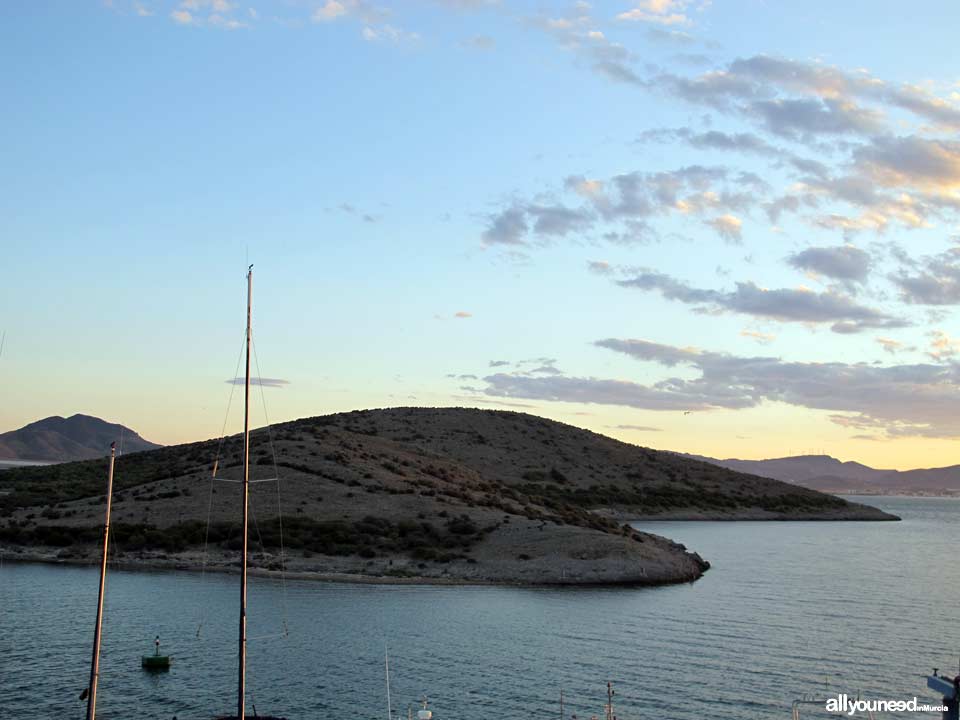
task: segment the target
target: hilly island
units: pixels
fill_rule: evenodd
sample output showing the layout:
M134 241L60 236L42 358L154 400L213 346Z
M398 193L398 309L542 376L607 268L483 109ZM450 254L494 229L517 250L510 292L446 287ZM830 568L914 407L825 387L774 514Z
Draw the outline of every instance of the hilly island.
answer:
M710 564L680 544L624 524L632 519L897 520L882 511L810 489L717 466L669 452L635 446L568 425L522 413L458 408L396 408L358 411L298 420L255 431L251 434L251 563L261 573L289 572L305 577L410 582L458 582L538 584L658 584L696 580ZM242 437L232 437L125 454L116 463L111 532L111 556L118 565L167 568L233 570L238 564ZM107 461L101 458L47 466L14 468L0 472L0 550L7 559L86 563L97 556L102 529Z

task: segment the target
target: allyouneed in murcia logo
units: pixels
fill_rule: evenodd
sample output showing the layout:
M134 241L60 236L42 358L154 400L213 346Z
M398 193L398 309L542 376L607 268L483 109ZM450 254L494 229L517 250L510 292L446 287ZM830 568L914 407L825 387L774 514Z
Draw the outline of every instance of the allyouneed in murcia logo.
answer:
M878 712L942 712L946 710L946 706L921 703L916 696L910 700L881 700L851 699L847 694L841 694L834 698L827 699L825 705L826 712L843 713L853 717L856 713Z

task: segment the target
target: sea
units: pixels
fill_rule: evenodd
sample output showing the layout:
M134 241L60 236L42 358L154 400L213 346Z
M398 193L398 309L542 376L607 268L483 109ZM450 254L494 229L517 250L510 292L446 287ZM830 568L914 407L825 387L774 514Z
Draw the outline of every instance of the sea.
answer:
M871 497L858 499L903 517L901 522L644 522L635 526L673 538L710 561L713 567L697 582L654 588L547 588L356 584L252 578L249 590L249 647L247 711L298 719L415 717L424 697L437 720L603 718L609 682L617 719L791 718L795 700L802 719L827 717L825 700L843 693L852 698L939 702L923 679L935 667L952 676L960 672L960 498ZM207 719L236 710L239 578L225 574L113 570L108 574L97 716L101 718ZM0 708L7 718L83 718L87 704L79 698L88 681L97 592L98 568L14 563L0 563ZM140 655L152 653L155 635L174 662L168 673L143 672ZM919 717L908 713L879 713L875 717Z

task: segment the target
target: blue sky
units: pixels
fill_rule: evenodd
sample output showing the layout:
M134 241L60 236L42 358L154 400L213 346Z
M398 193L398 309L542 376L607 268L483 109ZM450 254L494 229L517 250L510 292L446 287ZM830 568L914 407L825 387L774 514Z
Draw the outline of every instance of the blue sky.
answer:
M128 424L158 443L187 441L219 434L243 328L243 269L255 263L255 333L263 374L289 383L266 391L271 420L398 404L478 406L529 411L645 445L722 456L761 457L819 451L888 467L949 464L960 428L960 378L952 325L960 293L956 211L960 206L960 93L952 33L960 17L956 3L867 3L641 0L587 3L427 0L421 2L172 0L65 0L0 5L1 130L7 141L0 170L0 226L6 271L0 292L0 327L7 339L0 365L0 428L11 429L46 415L85 412Z

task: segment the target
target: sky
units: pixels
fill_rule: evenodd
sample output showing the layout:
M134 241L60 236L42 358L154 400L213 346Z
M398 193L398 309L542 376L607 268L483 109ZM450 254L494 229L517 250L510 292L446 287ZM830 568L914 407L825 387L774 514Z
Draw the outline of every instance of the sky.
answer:
M960 8L954 1L902 3L876 1L618 0L591 3L476 0L42 0L0 3L0 135L0 273L0 432L52 415L90 414L127 425L152 441L172 445L240 430L237 364L243 340L247 265L253 263L256 425L361 408L451 405L530 412L645 446L721 457L762 458L814 452L899 469L957 464L960 453L960 331L954 326L960 297L960 64L954 48Z

